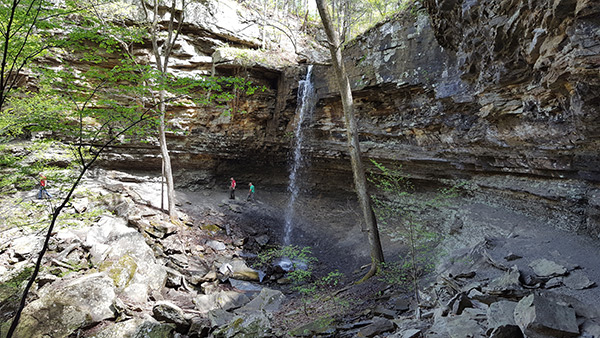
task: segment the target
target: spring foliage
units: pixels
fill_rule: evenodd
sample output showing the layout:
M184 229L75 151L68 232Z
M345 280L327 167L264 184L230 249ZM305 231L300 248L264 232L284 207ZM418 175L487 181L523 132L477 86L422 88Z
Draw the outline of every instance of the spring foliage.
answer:
M398 284L418 291L418 278L434 269L438 253L436 249L437 245L442 238L442 234L427 222L428 215L436 214L437 211L449 206L451 199L457 197L459 185L448 188L444 188L426 198L417 196L415 188L407 174L403 171L401 166L388 167L374 160L370 160L374 167L370 172L369 181L377 188L376 193L371 196L379 222L382 226L382 231L387 233L395 240L403 241L407 248L407 253L400 256L397 262L383 264L380 279L391 284Z

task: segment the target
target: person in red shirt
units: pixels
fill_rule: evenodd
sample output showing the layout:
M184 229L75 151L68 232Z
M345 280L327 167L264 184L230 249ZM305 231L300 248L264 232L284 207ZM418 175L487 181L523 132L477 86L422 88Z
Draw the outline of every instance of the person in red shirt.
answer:
M230 196L229 198L231 199L235 199L235 194L236 182L232 176L230 179L230 181L231 183L229 188Z
M46 188L47 186L47 181L46 176L42 173L40 173L39 187L39 191L37 197L38 199L47 198L51 198L51 196L48 192Z

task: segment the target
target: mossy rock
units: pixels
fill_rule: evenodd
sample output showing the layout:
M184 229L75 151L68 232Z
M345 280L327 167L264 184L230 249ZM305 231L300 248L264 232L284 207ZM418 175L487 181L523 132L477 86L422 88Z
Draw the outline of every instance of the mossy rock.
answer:
M250 313L243 316L237 316L227 325L215 331L213 334L215 338L229 338L233 337L240 338L249 338L272 337L270 322L264 313L260 312L258 313Z
M134 258L129 255L124 255L117 262L111 261L106 261L101 264L99 268L100 272L107 272L108 276L113 280L115 286L120 289L123 289L129 286L134 276L137 271L138 266Z
M176 327L172 324L168 324L151 322L146 322L139 327L133 336L133 338L171 338Z
M49 305L41 301L35 301L29 305L28 310L34 312L29 312L25 311L22 316L15 332L14 338L39 338L51 336L54 337L64 337L68 336L79 328L87 326L93 323L93 321L89 314L82 312L79 308L57 301ZM46 328L45 330L39 330L42 326ZM47 325L54 322L57 325Z
M214 224L204 224L206 225L201 225L200 227L202 230L207 232L211 235L213 235L221 231L222 230L218 225Z
M305 337L310 337L328 332L328 331L335 330L333 326L334 320L330 317L322 317L312 322L297 328L290 331L290 335L294 336Z
M171 338L175 329L175 325L161 323L151 320L136 318L132 319L112 324L105 327L90 337L91 338L120 338L124 337L141 338Z
M0 284L0 323L6 323L10 324L10 318L17 307L22 294L22 287L28 280L32 274L33 268L31 267L26 267L7 281ZM1 332L6 332L3 325Z

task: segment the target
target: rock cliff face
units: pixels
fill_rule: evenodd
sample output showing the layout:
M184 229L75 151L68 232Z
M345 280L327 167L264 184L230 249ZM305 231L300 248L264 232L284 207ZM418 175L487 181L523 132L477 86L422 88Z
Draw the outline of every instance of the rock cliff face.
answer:
M546 215L553 225L598 235L599 231L597 200L600 177L598 149L599 140L600 58L599 4L590 1L428 1L425 10L413 10L372 29L346 49L347 67L354 87L365 156L386 162L401 161L405 170L414 177L428 180L465 179L469 190L477 196ZM317 135L315 146L324 151L344 153L341 105L336 96L332 73L324 70L315 74L328 74L316 79L321 100L314 127Z
M464 189L476 198L523 209L548 218L552 225L597 236L600 232L600 157L597 150L600 142L600 4L591 0L534 0L528 1L447 0L426 2L423 8L414 8L372 29L351 43L345 50L348 71L353 86L365 158L372 158L388 163L399 161L407 173L427 185L448 184L465 181ZM190 24L185 38L191 45L180 50L177 69L183 71L210 71L224 75L240 75L266 86L266 91L251 97L241 97L237 109L248 113L225 116L219 109L172 107L172 123L188 133L171 135L170 140L178 181L185 185L226 184L224 177L234 175L242 181L251 180L263 186L284 186L287 182L287 161L294 121L298 80L305 67L270 67L256 60L251 64L242 65L213 53L216 46L226 41L249 47L257 46L256 40L233 34L212 34L200 24ZM335 87L332 70L325 66L316 66L313 79L319 97L314 117L308 125L310 136L305 152L310 155L310 166L305 180L307 190L351 190L351 174L347 156L341 105ZM137 160L146 168L159 168L158 152L142 148L117 151L108 159L113 166ZM206 61L194 63L190 59Z

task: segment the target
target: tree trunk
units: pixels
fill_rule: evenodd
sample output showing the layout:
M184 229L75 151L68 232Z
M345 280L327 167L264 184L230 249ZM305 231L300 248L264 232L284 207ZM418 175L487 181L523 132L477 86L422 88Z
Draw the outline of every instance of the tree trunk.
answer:
M367 183L361 158L361 154L358 136L358 129L355 117L353 99L350 84L345 69L342 58L339 35L333 26L329 13L323 0L316 0L317 6L326 32L328 37L330 51L342 102L347 133L348 145L354 177L354 183L357 195L368 233L368 237L371 248L371 259L372 263L369 272L364 276L362 280L366 280L372 276L378 271L380 263L384 262L384 258L375 216L371 206L371 202L367 190Z
M164 169L164 175L167 185L167 190L168 210L171 221L175 221L177 219L177 215L175 207L175 201L174 182L172 172L171 162L166 140L165 127L165 120L166 110L164 90L162 90L160 94L160 103L159 107L160 113L159 136L159 141L162 158Z
M178 26L174 28L174 22L176 15L176 0L171 1L170 16L166 40L160 48L158 42L158 36L159 0L155 0L153 4L153 15L151 25L151 32L152 48L155 59L155 63L158 70L165 75L167 75L169 58L175 41L176 41L180 32L183 19L183 13L179 18ZM164 175L167 185L168 210L171 221L175 221L177 218L175 207L175 196L171 162L166 140L165 129L166 129L165 122L166 109L165 98L165 91L161 88L159 100L159 106L160 120L158 134L159 132L159 141L164 169ZM146 18L148 18L144 1L141 1ZM185 9L185 1L182 1L182 9Z

